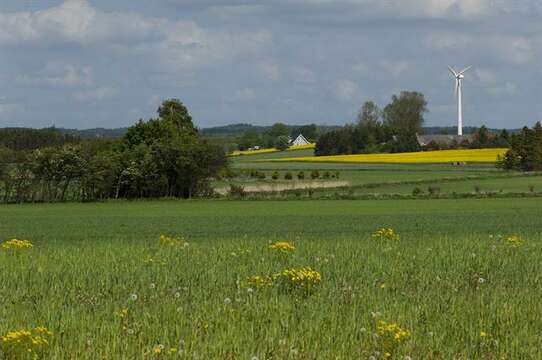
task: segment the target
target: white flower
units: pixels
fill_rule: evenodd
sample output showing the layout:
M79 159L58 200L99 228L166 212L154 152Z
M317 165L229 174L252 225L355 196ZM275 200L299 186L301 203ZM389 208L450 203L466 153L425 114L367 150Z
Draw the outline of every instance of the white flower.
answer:
M181 296L180 292L176 292L174 296L176 298L180 298Z
M137 294L134 293L130 295L130 300L135 301L139 298L138 297Z
M231 299L229 298L225 298L224 300L224 304L228 305L229 304L231 303Z
M155 289L156 287L157 286L153 283L151 283L150 286L151 289Z
M404 360L411 360L413 359L409 356L407 354L404 358Z
M290 350L290 356L297 356L298 354L298 350L294 348L293 348L291 349Z
M285 345L287 341L285 340L287 339L280 339L279 341L279 345Z
M482 284L486 281L485 279L480 277L478 280L479 283Z
M132 329L128 329L128 331L127 331L129 335L133 335L134 334L134 330Z
M250 294L253 293L254 289L253 291L253 288L249 288L251 287L247 288L247 292Z
M251 359L252 360L258 360L260 359L256 356L252 356Z

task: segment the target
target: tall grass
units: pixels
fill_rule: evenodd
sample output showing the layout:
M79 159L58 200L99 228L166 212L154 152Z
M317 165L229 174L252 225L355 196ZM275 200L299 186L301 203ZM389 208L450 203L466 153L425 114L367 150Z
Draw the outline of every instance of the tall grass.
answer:
M159 357L213 359L344 359L376 357L425 359L540 358L540 337L541 289L539 226L537 222L541 205L531 199L518 200L517 207L527 209L517 217L510 216L515 209L501 201L438 202L441 209L448 205L446 219L443 212L431 214L431 202L410 202L413 224L406 224L397 202L344 203L340 202L309 202L271 203L267 209L254 209L267 204L198 202L4 207L0 209L0 216L11 223L0 223L0 236L4 239L19 234L34 241L34 247L17 253L0 250L0 335L12 330L45 326L54 333L45 359L151 359ZM273 286L255 287L246 282L249 276L277 273L284 269L310 266L321 273L322 283L310 295ZM337 227L333 216L317 218L312 232L298 231L297 222L306 221L305 215L315 215L319 206L334 206L332 210L349 221ZM398 344L388 345L376 329L380 320L396 324L411 334ZM397 241L372 238L372 231L382 226L393 226L402 238ZM160 245L159 234L186 235L189 246ZM288 240L295 244L295 251L279 254L268 248L271 241ZM466 223L460 219L487 214L487 227L479 222ZM518 233L524 241L518 247L506 241L507 234ZM363 213L374 204L376 217L363 221ZM358 209L358 222L345 213ZM237 221L244 222L244 228L232 226ZM267 219L253 220L267 212ZM221 212L227 208L238 216ZM305 214L298 210L305 203Z

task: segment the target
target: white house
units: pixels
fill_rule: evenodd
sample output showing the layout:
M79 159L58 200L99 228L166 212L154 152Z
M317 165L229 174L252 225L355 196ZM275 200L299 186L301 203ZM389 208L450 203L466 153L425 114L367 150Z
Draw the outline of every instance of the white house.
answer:
M301 134L299 134L299 135L296 139L292 141L290 146L297 146L308 145L311 143Z

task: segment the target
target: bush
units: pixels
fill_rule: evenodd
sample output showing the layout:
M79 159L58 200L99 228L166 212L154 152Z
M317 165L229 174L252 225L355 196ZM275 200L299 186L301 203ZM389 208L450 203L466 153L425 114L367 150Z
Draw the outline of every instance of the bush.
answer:
M284 176L284 179L287 180L292 180L293 178L293 176L291 172L286 172Z
M244 187L242 185L230 184L230 188L229 192L230 196L239 197L244 197L246 194Z
M474 188L474 190L476 193L480 193L481 191L481 187L479 185L475 185Z
M297 176L299 180L303 180L305 177L305 175L303 171L300 171L297 175Z
M263 172L258 172L258 176L257 174L258 179L263 180L267 179L266 178L266 174Z
M272 178L274 180L278 180L279 178L279 174L276 170L274 173L273 171Z
M439 194L441 189L439 187L429 186L428 189L428 193L431 195L435 195Z
M412 192L413 197L414 196L418 196L422 194L422 191L419 187L415 187Z
M324 179L329 179L331 176L330 172L328 171L326 171L323 176Z
M313 170L311 173L311 179L318 179L320 176L319 171L317 170Z

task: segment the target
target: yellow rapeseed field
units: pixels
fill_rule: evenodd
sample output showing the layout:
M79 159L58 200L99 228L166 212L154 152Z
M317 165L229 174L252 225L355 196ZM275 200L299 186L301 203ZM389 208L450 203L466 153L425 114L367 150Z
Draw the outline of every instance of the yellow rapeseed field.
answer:
M264 154L269 153L278 152L279 150L275 148L268 148L264 149L256 150L238 151L235 151L230 154L230 156L251 155ZM287 149L286 151L294 151L301 150L312 149L316 148L314 143L310 144L297 146L293 146Z
M293 161L316 162L341 162L364 163L441 163L464 162L496 162L498 157L506 153L507 149L499 148L497 149L483 149L461 150L447 150L388 154L390 153L376 154L340 155L332 156L306 157L298 157L268 160L269 161Z

